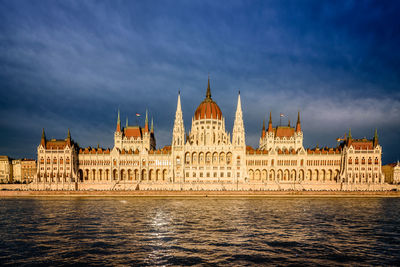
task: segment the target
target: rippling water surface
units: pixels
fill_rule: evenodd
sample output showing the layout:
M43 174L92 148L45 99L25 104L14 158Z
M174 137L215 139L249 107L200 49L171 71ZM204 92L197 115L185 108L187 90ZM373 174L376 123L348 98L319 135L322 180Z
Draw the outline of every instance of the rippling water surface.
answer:
M400 265L400 199L380 198L245 198L238 199L214 198L122 198L74 198L22 198L0 199L0 264L23 265L64 265L88 263L92 265L195 265L249 265L260 264L283 265L293 264L310 265Z

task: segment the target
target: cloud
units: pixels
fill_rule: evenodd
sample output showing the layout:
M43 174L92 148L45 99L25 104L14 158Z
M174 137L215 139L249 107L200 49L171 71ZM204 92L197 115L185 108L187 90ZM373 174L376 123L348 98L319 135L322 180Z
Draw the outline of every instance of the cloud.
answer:
M384 158L387 162L396 160L400 145L396 141L400 138L398 116L400 96L398 89L400 78L399 67L400 23L397 18L400 4L342 1L331 3L316 1L306 2L278 2L274 3L237 1L221 4L214 1L143 2L119 1L98 3L94 1L45 2L0 2L0 118L0 152L16 157L35 156L35 148L43 126L51 137L63 138L68 127L77 141L83 146L112 146L117 109L120 108L123 121L127 115L133 124L135 113L144 113L147 108L154 118L158 147L170 144L178 90L182 91L182 104L186 130L190 128L191 115L204 97L208 72L211 76L212 93L226 118L226 128L231 132L238 93L241 89L247 140L250 145L257 146L263 117L271 110L276 125L280 111L288 115L295 123L297 111L301 111L306 146L313 146L317 143L333 146L336 138L351 127L354 136L371 136L377 127L384 147Z

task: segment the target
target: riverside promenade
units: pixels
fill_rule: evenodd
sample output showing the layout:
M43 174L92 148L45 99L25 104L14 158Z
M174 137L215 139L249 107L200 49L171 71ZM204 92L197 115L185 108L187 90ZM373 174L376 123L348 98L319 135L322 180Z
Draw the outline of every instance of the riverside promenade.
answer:
M38 191L28 190L24 191L20 190L2 190L0 193L0 197L236 197L315 197L400 197L400 191L153 191L149 190L123 191L122 190L108 191Z

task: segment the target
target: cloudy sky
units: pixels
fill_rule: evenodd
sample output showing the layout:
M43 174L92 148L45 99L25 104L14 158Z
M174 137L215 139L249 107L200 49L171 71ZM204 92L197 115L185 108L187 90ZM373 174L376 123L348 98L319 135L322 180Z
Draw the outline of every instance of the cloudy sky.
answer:
M118 107L124 124L127 115L131 125L136 123L135 114L148 110L154 121L158 148L170 144L178 90L180 90L186 130L190 130L191 116L204 97L209 73L213 98L219 105L226 119L226 127L231 133L238 91L241 93L247 144L257 148L263 119L272 111L274 125L279 124L279 113L284 113L294 122L300 109L305 147L337 146L336 140L351 128L353 137L372 137L376 127L383 147L383 159L385 164L400 159L400 17L400 3L396 1L163 1L8 1L0 0L0 154L16 157L36 157L36 150L43 127L48 138L65 138L69 127L73 138L82 146L112 147ZM138 122L143 123L144 115Z

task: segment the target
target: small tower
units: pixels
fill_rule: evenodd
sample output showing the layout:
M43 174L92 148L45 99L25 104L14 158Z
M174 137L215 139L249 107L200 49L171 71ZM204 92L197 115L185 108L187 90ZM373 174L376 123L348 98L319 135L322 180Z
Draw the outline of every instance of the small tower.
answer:
M298 112L298 116L296 126L296 133L302 132L301 131L301 127L300 116L300 112Z
M265 120L263 120L263 124L262 129L261 138L264 138L265 136Z
M122 147L122 140L123 134L121 130L120 110L118 109L117 123L116 130L114 134L114 147L121 149Z
M148 111L146 108L146 112L145 125L145 131L146 133L149 132L148 117Z
M66 141L68 146L71 146L71 140L70 129L68 128L67 138Z
M352 140L351 129L350 127L347 141L347 145L350 146L351 146Z
M41 140L41 144L45 149L46 145L46 140L44 128L43 128L42 133Z
M268 133L272 133L273 132L272 121L272 113L270 112L269 120L268 127L268 131L267 129Z
M379 144L378 139L377 129L375 129L375 131L373 139L373 146L374 148Z
M117 123L116 132L121 132L121 128L120 115L120 111L118 108L118 114Z

